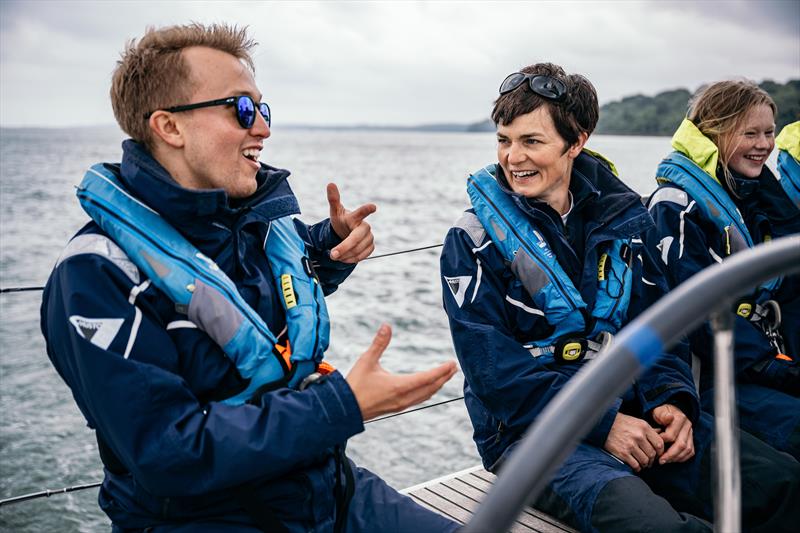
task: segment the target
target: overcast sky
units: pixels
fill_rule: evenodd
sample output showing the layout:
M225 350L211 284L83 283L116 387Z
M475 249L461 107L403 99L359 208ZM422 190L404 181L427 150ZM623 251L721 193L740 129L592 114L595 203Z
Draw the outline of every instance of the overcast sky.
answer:
M634 93L652 94L681 86L693 90L705 82L734 77L783 81L800 77L800 0L711 1L523 2L197 2L28 0L23 2L0 0L0 126L64 126L110 124L114 121L108 97L110 74L126 40L141 35L146 27L197 21L245 24L260 45L255 51L256 79L278 122L297 124L416 124L440 122L471 122L487 118L500 81L507 75L532 62L553 61L569 71L584 74L595 84L602 104Z

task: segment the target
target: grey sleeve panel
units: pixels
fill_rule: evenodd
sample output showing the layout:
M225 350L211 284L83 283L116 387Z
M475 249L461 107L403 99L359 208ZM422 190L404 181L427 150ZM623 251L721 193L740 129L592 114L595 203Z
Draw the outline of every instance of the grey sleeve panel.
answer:
M733 226L729 226L730 249L731 254L741 251L749 249L746 239L738 229Z
M689 196L685 191L672 187L663 187L659 189L650 197L649 202L648 209L652 209L657 203L666 201L678 204L683 207L686 207L689 203Z
M237 308L223 295L200 280L195 280L195 289L192 295L187 311L188 319L210 336L220 347L224 348L237 332L245 318Z
M99 255L106 258L120 269L136 285L140 284L141 274L136 266L119 246L106 236L98 234L83 234L72 239L67 245L56 263L56 267L71 257L83 254L92 254Z
M468 212L464 212L454 225L454 227L464 230L471 239L475 247L481 246L485 239L487 234L483 226L478 218L474 213Z
M537 292L550 283L550 281L545 272L534 259L529 256L524 250L519 249L515 255L510 267L515 276L522 283L529 295L533 298Z

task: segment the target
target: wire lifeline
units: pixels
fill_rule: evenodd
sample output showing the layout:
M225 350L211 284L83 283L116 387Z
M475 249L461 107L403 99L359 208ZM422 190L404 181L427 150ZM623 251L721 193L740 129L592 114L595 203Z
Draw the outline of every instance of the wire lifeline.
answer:
M461 400L465 397L460 396L455 398L454 398L433 404L423 406L396 413L373 419L366 422L365 421L365 425L371 423L384 420L422 410L453 402L454 401Z
M440 247L442 247L444 243L429 245L427 246L411 249L388 253L380 255L367 257L363 261L380 258L403 254L418 251Z
M103 483L101 482L94 482L87 484L77 485L60 489L50 490L45 490L38 492L26 494L1 500L0 501L0 506L8 504L12 504L45 497L49 497L53 495L62 494L98 487Z
M44 286L30 286L28 287L18 287L4 288L0 288L0 294L7 293L19 292L36 291L44 290Z
M398 251L375 256L371 256L364 259L361 261L386 257L408 253L424 250L435 248L443 246L443 243L416 248ZM29 286L25 287L20 287L0 288L0 294L20 292L37 291L44 290L44 286Z
M19 503L26 501L48 497L59 494L64 494L98 487L102 485L102 481L68 487L52 490L44 490L37 492L21 495L0 500L0 507L7 505ZM364 425L411 413L442 405L463 399L463 396L450 399L436 403L415 408L366 421Z

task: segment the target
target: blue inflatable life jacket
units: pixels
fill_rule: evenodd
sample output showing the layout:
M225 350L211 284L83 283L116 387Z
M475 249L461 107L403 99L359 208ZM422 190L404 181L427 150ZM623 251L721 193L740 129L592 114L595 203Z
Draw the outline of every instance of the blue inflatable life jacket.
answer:
M780 176L780 183L786 193L798 209L800 209L800 121L796 121L785 126L775 140L776 146L779 150L778 159L778 168Z
M527 216L501 188L496 179L496 166L487 166L468 177L467 189L475 214L504 258L511 263L511 270L524 287L545 319L555 329L549 337L532 341L525 347L537 347L561 361L577 360L583 358L564 340L593 339L604 333L615 334L624 324L631 295L632 279L632 253L629 240L621 239L612 241L609 247L600 257L598 264L598 284L594 307L590 310L579 292L558 262L557 258L542 235ZM538 356L541 351L532 354Z
M234 405L245 403L260 392L281 386L297 387L305 377L314 372L321 362L329 341L329 320L322 290L306 255L305 246L289 216L271 220L265 244L265 250L286 315L290 356L286 358L277 345L278 339L258 314L244 301L233 282L213 261L198 250L155 211L128 193L116 175L103 164L96 164L87 171L76 193L83 208L105 233L124 250L133 263L149 277L153 284L175 302L177 308L216 342L234 363L242 377L249 380L248 388L223 402Z
M694 201L705 217L712 221L721 233L725 256L753 247L754 242L738 208L719 182L710 176L694 162L682 153L675 151L662 160L657 169L656 179L657 183L672 183L687 193ZM776 278L763 283L760 288L771 293L780 284L781 278ZM650 208L662 197L657 191L650 200Z
M800 209L800 162L796 159L787 151L781 150L778 155L778 168L780 176L780 183L787 195L798 209Z

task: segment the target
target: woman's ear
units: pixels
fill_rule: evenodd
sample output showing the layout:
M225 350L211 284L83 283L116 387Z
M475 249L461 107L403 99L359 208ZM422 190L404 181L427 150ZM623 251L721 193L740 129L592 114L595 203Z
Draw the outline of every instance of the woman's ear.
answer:
M155 137L169 146L173 148L179 148L183 146L185 142L182 125L180 122L175 120L174 114L161 110L153 112L149 119L148 124Z
M583 149L588 139L588 134L585 132L581 132L578 137L578 139L569 149L567 153L570 158L573 159L577 157Z

